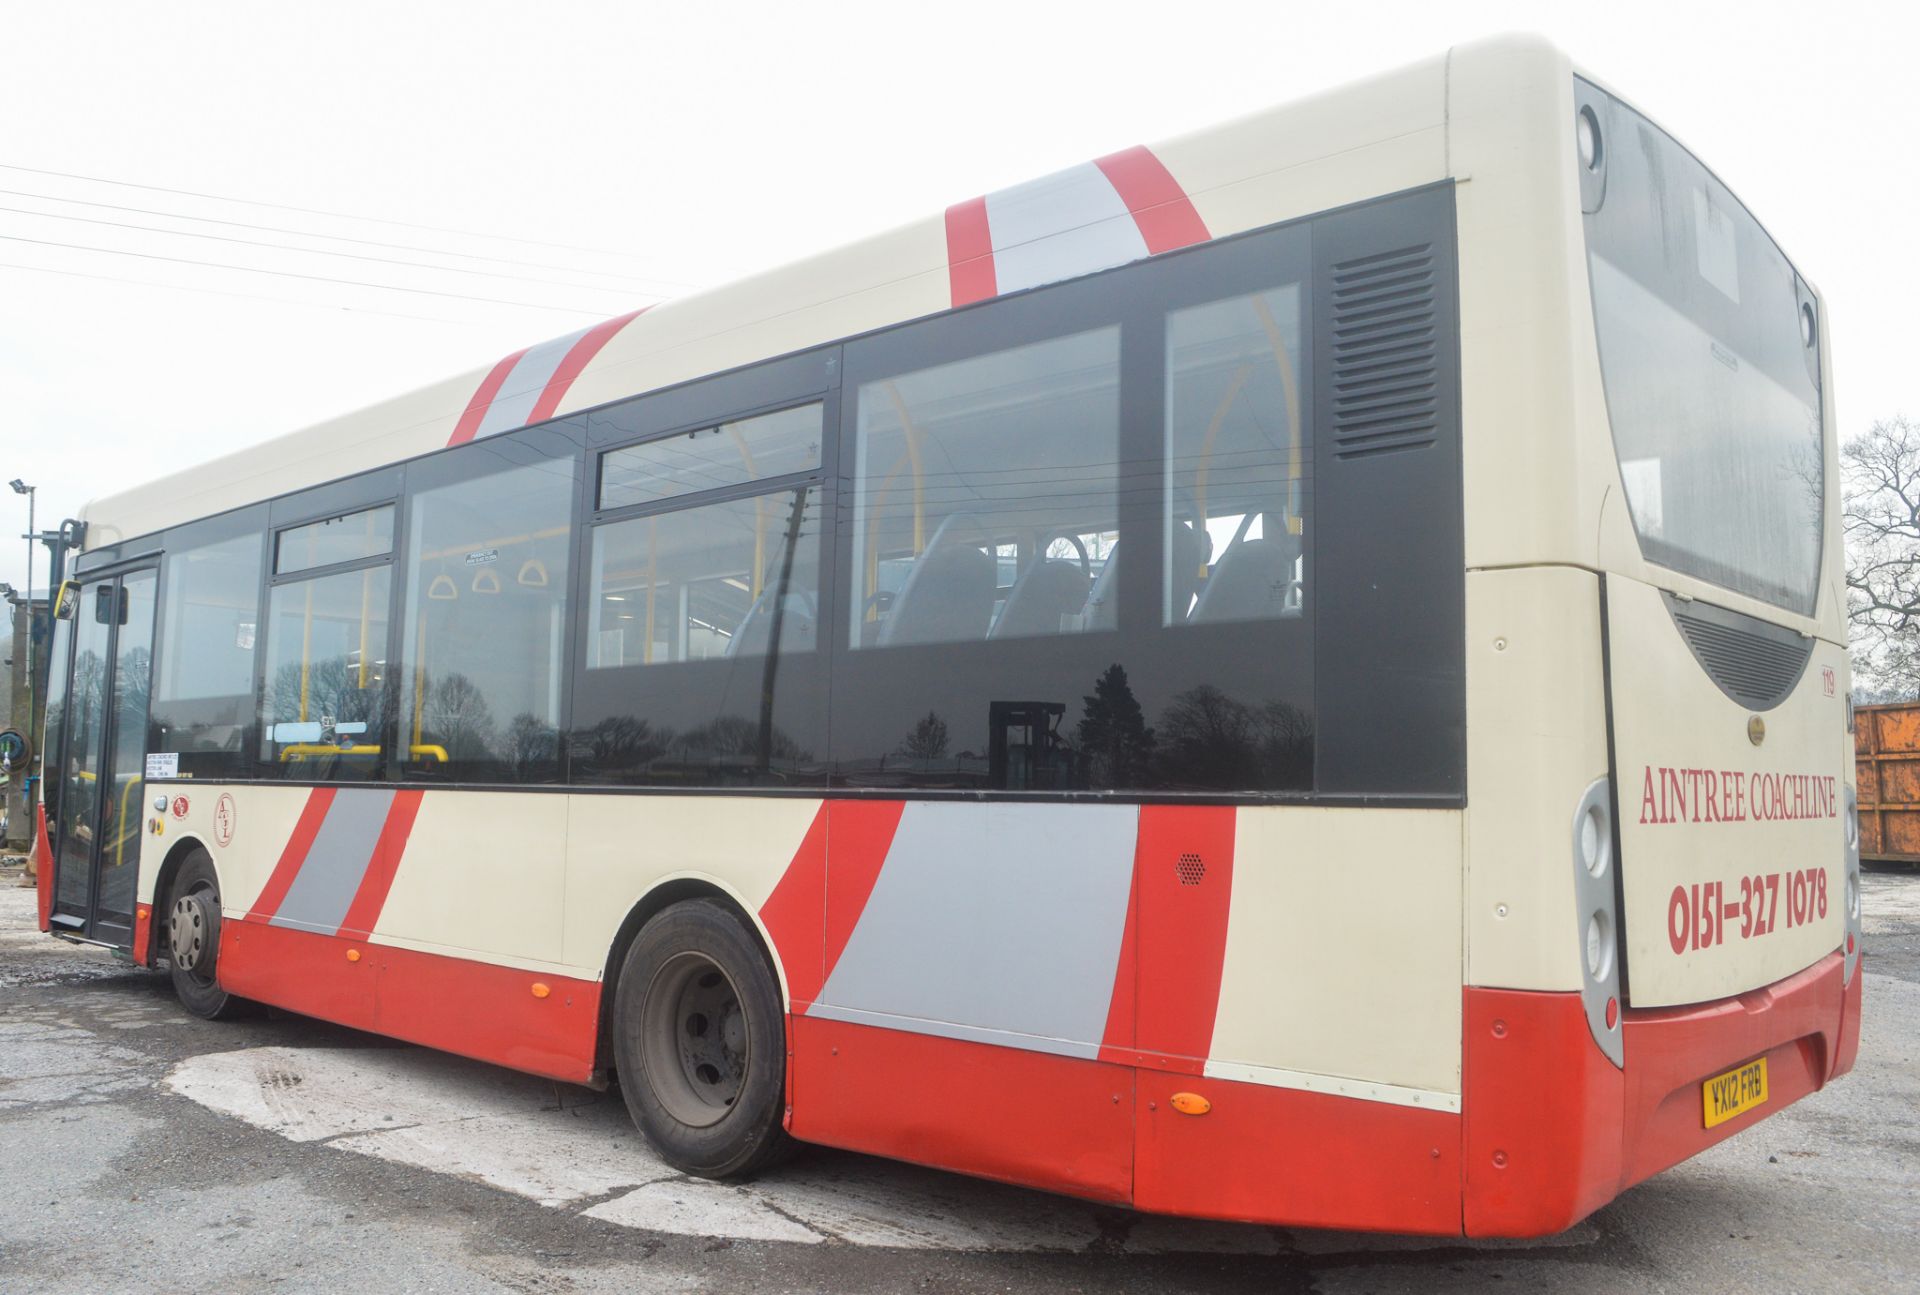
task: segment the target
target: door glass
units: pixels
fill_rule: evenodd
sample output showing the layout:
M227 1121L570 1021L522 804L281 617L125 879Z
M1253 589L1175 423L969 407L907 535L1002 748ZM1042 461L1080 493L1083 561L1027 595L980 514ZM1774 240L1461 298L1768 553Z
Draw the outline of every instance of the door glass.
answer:
M103 787L111 787L112 799L103 805L99 888L95 915L130 918L136 886L143 819L143 778L147 733L156 586L156 572L148 570L126 574L121 583L119 621L109 693L111 713L109 757Z
M116 608L115 582L107 581L83 589L74 622L74 661L70 687L65 704L70 716L60 776L62 787L58 810L56 899L63 909L86 910L90 894L91 853L100 805L99 767L104 725L105 691L110 634Z

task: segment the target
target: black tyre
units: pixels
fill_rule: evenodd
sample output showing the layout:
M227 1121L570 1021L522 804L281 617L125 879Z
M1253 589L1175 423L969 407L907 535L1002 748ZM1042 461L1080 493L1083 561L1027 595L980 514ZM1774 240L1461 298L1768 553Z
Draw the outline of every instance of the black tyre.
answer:
M645 925L630 947L619 975L614 1002L613 1044L622 1093L634 1122L667 1161L687 1173L710 1178L744 1177L765 1169L789 1153L793 1144L784 1129L785 1024L778 986L755 933L723 905L709 900L689 900L669 906Z
M185 859L173 878L167 901L165 929L172 981L178 997L190 1013L206 1019L228 1019L241 1014L252 1004L228 993L219 986L217 972L221 919L218 878L209 855L198 850Z

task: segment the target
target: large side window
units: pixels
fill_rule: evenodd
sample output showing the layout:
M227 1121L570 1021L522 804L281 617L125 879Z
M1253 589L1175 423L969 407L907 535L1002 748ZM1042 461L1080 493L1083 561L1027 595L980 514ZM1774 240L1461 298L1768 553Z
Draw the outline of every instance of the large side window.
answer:
M161 575L162 597L161 632L151 710L149 750L178 755L181 774L202 778L243 777L250 771L253 726L257 712L254 700L262 560L266 509L257 508L218 529L241 533L195 541L194 531L212 528L208 523L170 536Z
M1166 537L1162 614L1166 625L1190 625L1301 616L1303 604L1304 498L1308 455L1300 399L1302 312L1299 285L1287 286L1175 310L1167 317Z
M419 464L409 471L409 564L401 638L401 726L407 775L484 782L541 782L559 779L563 664L567 633L576 448L552 428L518 437L500 438Z
M1118 533L1119 329L1102 328L868 382L858 392L852 525L855 557L850 639L857 649L1054 635L1111 627L1111 604L1096 593Z
M371 779L383 774L387 720L393 505L384 505L278 532L273 583L268 596L262 712L262 760L292 779Z
M847 432L853 495L839 543L850 598L842 613L849 650L834 664L833 773L851 786L1046 792L1308 792L1316 786L1315 661L1311 585L1309 244L1297 228L1165 258L848 344L845 370L855 400Z
M816 401L760 415L681 431L600 455L596 499L600 521L589 536L589 599L571 749L577 776L584 779L654 785L813 785L822 775L825 694L820 644L824 407Z

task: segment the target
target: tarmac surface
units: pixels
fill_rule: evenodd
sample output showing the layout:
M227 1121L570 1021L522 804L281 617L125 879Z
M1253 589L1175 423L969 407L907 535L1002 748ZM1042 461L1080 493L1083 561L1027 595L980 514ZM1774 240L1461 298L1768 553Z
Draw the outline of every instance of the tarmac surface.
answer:
M1855 1072L1724 1144L1647 1182L1558 1238L1519 1243L1369 1236L1160 1219L849 1154L814 1149L746 1187L683 1178L651 1155L615 1098L421 1050L288 1014L213 1024L186 1016L164 978L34 931L32 893L0 868L0 1261L0 1295L31 1291L622 1291L1484 1291L1887 1291L1920 1289L1920 871L1868 873L1864 1042Z

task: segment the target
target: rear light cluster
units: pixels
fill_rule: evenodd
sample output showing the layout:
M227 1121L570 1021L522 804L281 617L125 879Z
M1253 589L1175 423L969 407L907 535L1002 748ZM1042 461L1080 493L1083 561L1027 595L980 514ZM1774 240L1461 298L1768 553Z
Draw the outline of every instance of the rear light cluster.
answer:
M1624 1066L1624 1042L1620 1027L1619 924L1617 918L1615 867L1615 842L1610 781L1602 777L1589 786L1577 805L1572 825L1572 848L1576 900L1582 951L1582 1000L1591 1032L1603 1053L1617 1066Z
M1848 786L1843 818L1844 848L1843 916L1845 928L1843 972L1843 984L1850 984L1860 956L1862 940L1861 864L1859 822L1856 788Z

